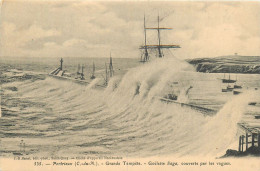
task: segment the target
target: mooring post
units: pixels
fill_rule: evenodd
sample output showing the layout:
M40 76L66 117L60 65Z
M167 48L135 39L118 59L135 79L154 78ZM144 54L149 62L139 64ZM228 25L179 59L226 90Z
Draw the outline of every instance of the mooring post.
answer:
M260 133L258 133L257 138L258 136L257 140L258 144L257 142L258 148L260 148Z
M252 133L252 147L254 147L254 141L255 137L254 139L255 135L256 134Z
M22 141L21 139L20 146L20 152L22 152Z
M23 152L25 152L25 141L23 144Z
M238 149L240 153L241 151L241 135L239 138L239 149Z
M242 137L241 141L242 140L241 144L242 148L241 147L243 153L243 151L244 139L244 135L242 135L241 139Z
M246 133L246 151L248 148L248 133Z

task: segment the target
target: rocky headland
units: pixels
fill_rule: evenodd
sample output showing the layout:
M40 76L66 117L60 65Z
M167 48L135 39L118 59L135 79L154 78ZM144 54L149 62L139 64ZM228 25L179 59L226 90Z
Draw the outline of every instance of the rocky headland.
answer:
M218 73L239 73L256 74L260 74L260 56L245 56L233 55L231 56L225 56L210 58L203 58L191 59L187 60L187 62L195 66L197 72Z

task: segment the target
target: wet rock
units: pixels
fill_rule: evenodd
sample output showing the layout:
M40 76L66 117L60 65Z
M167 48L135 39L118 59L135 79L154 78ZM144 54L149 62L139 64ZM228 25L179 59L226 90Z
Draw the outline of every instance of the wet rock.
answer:
M6 89L13 91L18 91L18 88L16 87L7 87Z

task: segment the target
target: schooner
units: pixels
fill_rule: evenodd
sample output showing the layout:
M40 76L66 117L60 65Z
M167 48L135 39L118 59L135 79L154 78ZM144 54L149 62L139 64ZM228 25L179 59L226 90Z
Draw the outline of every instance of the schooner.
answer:
M141 62L146 62L150 60L150 55L149 57L148 49L157 49L158 53L158 57L161 58L163 57L163 53L162 49L176 48L180 48L180 46L179 45L175 45L161 44L161 39L160 32L163 30L172 30L172 28L160 27L160 18L158 14L158 27L146 27L145 15L144 18L144 45L140 46L139 50L140 49L144 51L143 52L141 56ZM146 31L148 30L157 30L158 36L158 44L154 45L147 45L147 38Z

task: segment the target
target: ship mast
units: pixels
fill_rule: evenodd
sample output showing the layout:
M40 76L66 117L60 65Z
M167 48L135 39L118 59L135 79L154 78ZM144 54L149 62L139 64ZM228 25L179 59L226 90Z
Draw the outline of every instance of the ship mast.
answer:
M92 76L89 78L94 79L95 79L95 65L93 60L93 65Z
M84 65L82 65L82 66L81 79L83 80L84 79L84 75L83 71L84 69Z
M161 44L160 39L160 26L159 22L160 24L159 18L159 14L158 17L158 48L159 58L163 57L162 56L160 45Z
M111 52L110 53L110 60L109 67L110 77L112 77L114 73L112 61Z
M94 76L95 72L95 65L93 61L93 71L92 76Z
M146 33L145 19L145 14L144 17L144 28L145 42L145 56L143 60L144 62L149 60L147 46Z
M110 60L108 68L109 67L108 69L107 67L107 63L105 63L105 74L106 74L104 79L105 81L105 85L107 85L109 80L109 78L113 77L114 73L112 61L111 52L110 53Z
M231 67L229 67L229 81L230 79L230 75Z
M105 85L109 84L108 83L108 75L107 64L105 62L105 74L106 72L105 81Z
M145 53L145 56L141 62L145 62L149 60L148 51L148 49L158 49L158 57L161 58L163 57L162 50L164 48L168 48L166 49L173 48L180 48L180 46L178 45L171 45L173 44L167 45L162 45L161 43L161 39L160 34L161 30L172 30L172 28L160 27L160 18L158 14L158 27L151 27L149 28L145 26L145 16L144 19L144 28L145 40L145 44L144 46L140 46L139 50L140 49L144 49ZM157 30L158 34L158 44L156 45L147 45L146 38L147 34L146 36L146 30L149 30L147 29L152 30Z
M79 75L80 73L80 64L78 64L77 74Z

